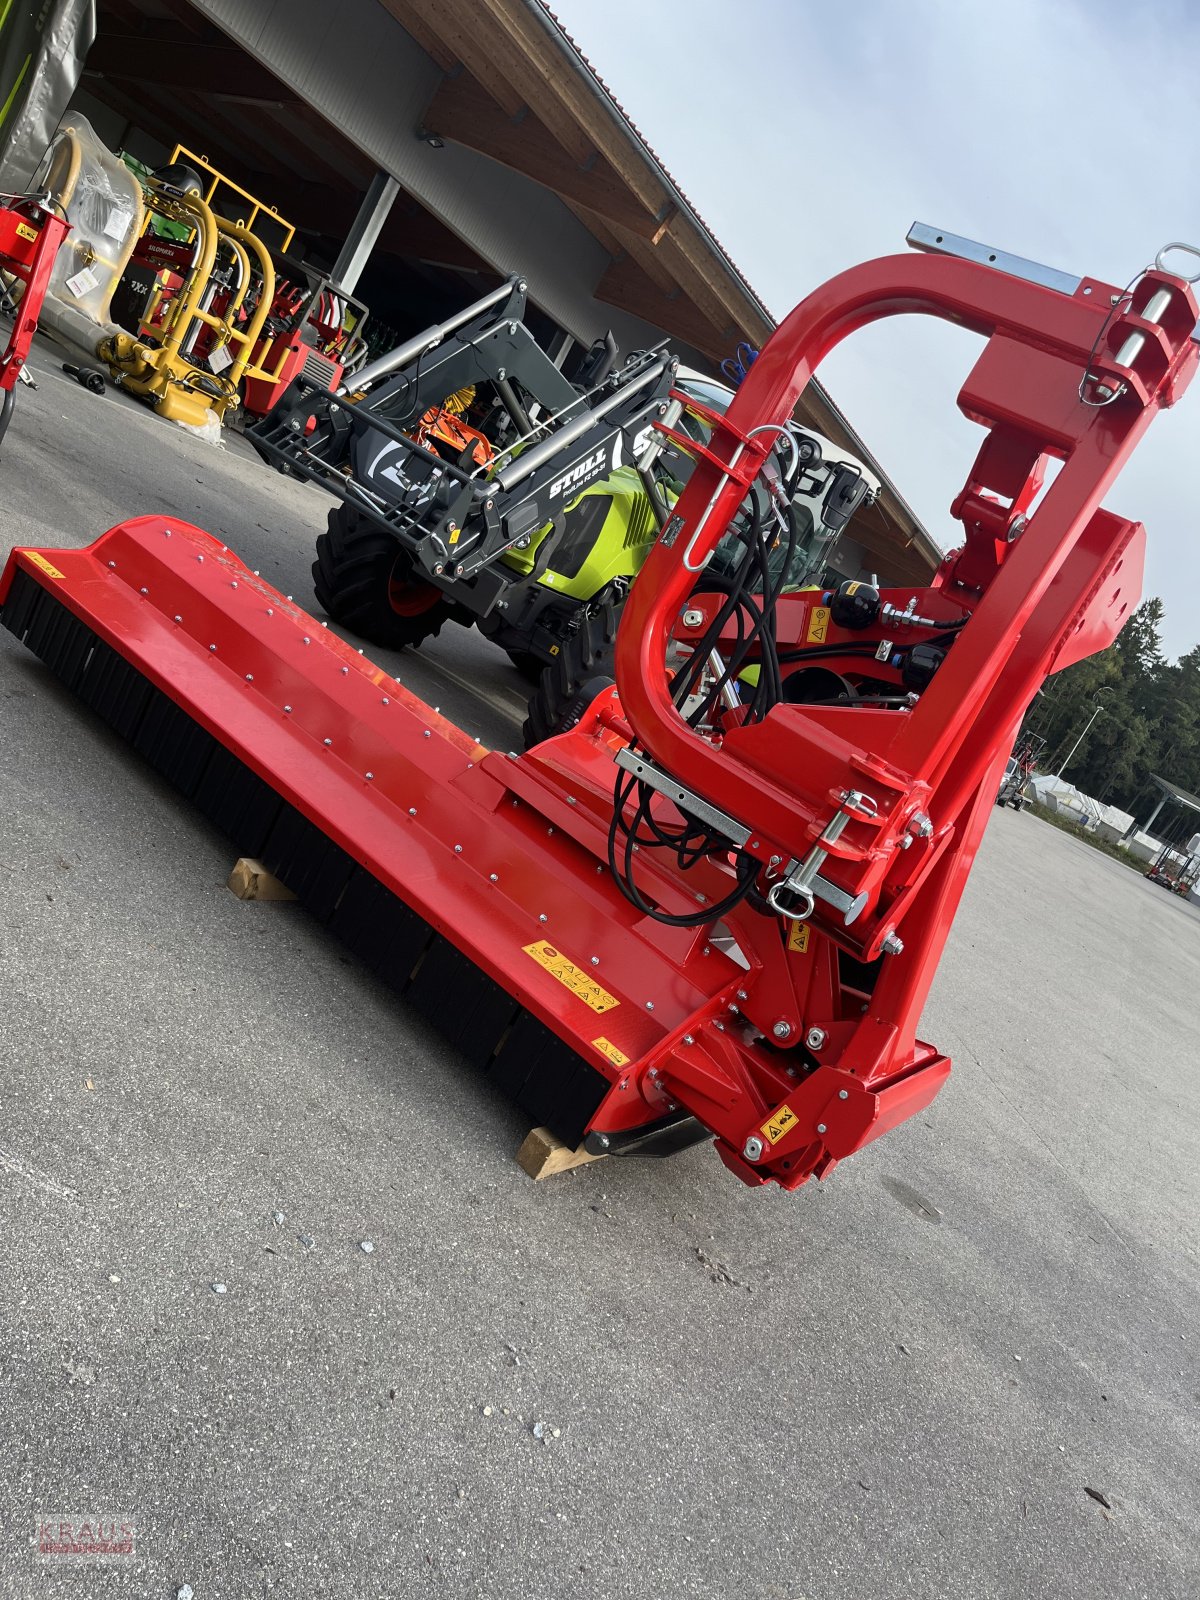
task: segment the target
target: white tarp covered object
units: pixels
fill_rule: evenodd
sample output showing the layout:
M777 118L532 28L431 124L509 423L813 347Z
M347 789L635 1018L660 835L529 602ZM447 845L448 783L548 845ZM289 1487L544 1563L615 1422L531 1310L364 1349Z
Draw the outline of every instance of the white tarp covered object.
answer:
M1126 842L1125 846L1131 854L1149 865L1159 856L1163 849L1162 842L1150 835L1139 830Z
M1140 829L1134 830L1135 817L1119 808L1101 804L1055 774L1036 774L1028 781L1027 790L1038 805L1094 831L1108 843L1120 845L1149 866L1167 847L1163 841ZM1200 856L1200 832L1170 850L1169 859L1171 865L1182 870L1192 857ZM1200 905L1200 886L1188 893L1187 898Z
M1056 813L1087 826L1093 826L1102 808L1089 796L1083 794L1073 786L1056 775L1039 775L1031 778L1028 786L1032 791L1036 802Z
M20 3L3 6L0 24L0 192L26 193L81 77L84 60L96 33L95 0L45 0L39 4Z

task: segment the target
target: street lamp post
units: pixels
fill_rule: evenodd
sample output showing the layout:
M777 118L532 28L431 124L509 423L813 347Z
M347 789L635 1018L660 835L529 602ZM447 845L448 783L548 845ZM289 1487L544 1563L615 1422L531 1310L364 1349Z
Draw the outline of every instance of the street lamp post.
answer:
M1094 698L1095 702L1095 708L1064 761L1060 765L1059 770L1054 776L1061 779L1087 734L1092 724L1105 709L1100 703L1100 696L1111 691L1111 686L1105 686L1096 691Z

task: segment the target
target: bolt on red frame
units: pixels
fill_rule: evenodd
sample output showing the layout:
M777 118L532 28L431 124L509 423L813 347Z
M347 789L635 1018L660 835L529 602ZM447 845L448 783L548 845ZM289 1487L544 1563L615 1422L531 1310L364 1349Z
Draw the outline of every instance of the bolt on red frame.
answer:
M807 298L766 345L717 429L630 597L618 639L618 692L605 691L574 730L521 757L488 754L269 587L214 538L171 519L145 517L117 526L86 551L13 551L0 586L3 621L252 854L257 854L532 1116L598 1151L680 1139L689 1116L743 1181L796 1187L928 1104L948 1075L949 1060L915 1037L920 1014L1024 708L1047 674L1110 642L1138 594L1143 530L1099 508L1105 490L1157 410L1175 400L1195 371L1197 307L1185 280L1150 270L1129 297L1091 278L1066 291L962 259L901 255L851 270ZM926 591L897 591L869 629L841 630L818 593L783 597L777 606L779 638L889 646L922 615L959 624L922 693L904 705L777 704L757 723L730 713L706 733L691 727L673 703L665 650L685 607L705 609L703 570L822 357L852 330L886 315L934 314L974 330L986 341L958 402L988 433L954 510L965 536ZM701 825L724 847L697 854L646 849L637 854L635 904L608 873L617 778L639 784L655 826ZM1037 501L1047 456L1063 461L1058 477ZM740 876L747 890L719 916Z

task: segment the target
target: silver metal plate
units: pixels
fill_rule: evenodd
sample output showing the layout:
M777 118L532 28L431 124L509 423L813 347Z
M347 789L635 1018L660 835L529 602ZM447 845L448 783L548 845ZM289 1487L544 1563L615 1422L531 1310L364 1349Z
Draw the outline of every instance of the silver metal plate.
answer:
M927 253L951 256L974 262L1067 295L1074 295L1084 279L922 223L913 223L905 241L914 248Z
M814 895L841 913L846 926L851 925L859 916L867 904L869 897L865 891L854 897L817 873L811 884Z
M730 816L685 788L646 757L638 755L627 747L618 751L615 760L620 767L671 801L683 811L715 829L737 847L744 846L752 831Z
M906 242L911 246L926 253L946 255L975 262L1070 296L1075 295L1084 279L935 228L928 224L914 223L906 236ZM1160 251L1155 263L1165 272L1171 269L1161 266L1161 257L1168 251L1175 249L1197 253L1191 245L1169 244ZM1200 321L1191 336L1200 343Z

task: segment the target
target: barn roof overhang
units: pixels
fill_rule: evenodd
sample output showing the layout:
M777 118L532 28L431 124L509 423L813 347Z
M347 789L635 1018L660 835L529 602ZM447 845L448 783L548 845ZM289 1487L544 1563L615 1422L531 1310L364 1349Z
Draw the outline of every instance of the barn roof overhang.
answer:
M550 190L596 240L608 260L591 292L595 300L635 317L704 355L715 366L743 340L759 349L775 327L767 308L598 75L541 0L376 0L439 70L416 132L469 148ZM377 164L252 52L235 43L191 0L98 0L98 36L85 64L85 88L164 144L183 144L241 166L283 215L298 221L317 214L326 233L344 237ZM850 530L872 562L901 582L923 582L941 558L938 547L827 392L813 381L797 406L797 417L869 463L885 483L883 501L857 515ZM379 239L382 249L468 271L488 270L489 262L426 206L402 191Z

